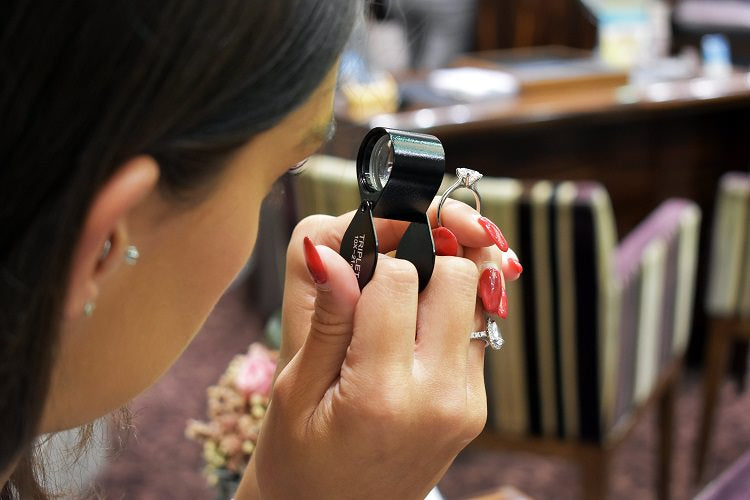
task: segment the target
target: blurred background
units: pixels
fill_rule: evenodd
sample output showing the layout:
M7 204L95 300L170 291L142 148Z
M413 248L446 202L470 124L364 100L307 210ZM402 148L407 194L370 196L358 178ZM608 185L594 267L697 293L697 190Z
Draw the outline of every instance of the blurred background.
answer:
M218 414L208 412L207 387L216 385L232 359L254 342L277 346L286 243L295 222L308 213L343 213L359 205L353 161L364 133L376 126L424 132L438 137L445 147L448 177L458 167L474 168L488 177L479 182L488 215L500 225L526 269L519 283L510 286L511 316L501 324L507 347L488 358L487 378L490 412L486 432L457 459L438 487L445 498L750 498L750 398L744 390L750 332L750 179L750 0L376 0L358 27L343 58L336 106L337 134L302 175L282 179L265 202L256 253L181 360L152 388L133 402L131 424L100 425L96 451L75 475L106 498L221 498L229 495L237 475L220 473L236 451L184 433L190 418L211 422Z

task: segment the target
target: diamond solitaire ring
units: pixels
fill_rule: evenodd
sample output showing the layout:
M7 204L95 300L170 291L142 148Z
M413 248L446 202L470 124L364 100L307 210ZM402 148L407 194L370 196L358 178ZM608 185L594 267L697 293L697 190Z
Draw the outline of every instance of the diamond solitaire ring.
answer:
M498 350L503 346L504 342L496 321L489 317L487 319L487 326L485 331L478 331L470 334L470 340L481 340L485 342L485 346L489 346L494 350Z
M456 174L458 178L443 194L440 199L437 211L437 222L438 226L442 226L441 219L441 214L442 206L452 193L454 191L461 188L469 189L473 193L476 203L476 211L481 213L481 196L477 190L476 185L483 175L477 171L466 168L456 168Z

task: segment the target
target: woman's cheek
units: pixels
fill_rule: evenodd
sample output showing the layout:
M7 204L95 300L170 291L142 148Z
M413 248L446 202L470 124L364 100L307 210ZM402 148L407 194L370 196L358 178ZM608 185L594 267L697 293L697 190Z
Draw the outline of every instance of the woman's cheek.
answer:
M224 283L224 287L228 286L231 282L247 263L257 242L259 221L260 202L251 202L246 204L221 223L216 224L211 232L210 240L212 248L210 252L212 256L210 266L215 269L218 278Z

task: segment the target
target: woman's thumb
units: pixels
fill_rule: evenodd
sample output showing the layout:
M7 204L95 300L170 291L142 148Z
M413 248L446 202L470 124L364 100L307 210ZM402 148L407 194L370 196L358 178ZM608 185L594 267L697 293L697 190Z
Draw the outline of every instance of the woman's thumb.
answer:
M333 250L324 246L315 246L307 236L304 240L304 250L306 263L311 276L316 283L317 295L309 333L304 344L291 363L296 376L303 377L306 387L306 397L314 397L316 404L338 377L351 340L355 307L360 296L360 292L355 274L347 262Z

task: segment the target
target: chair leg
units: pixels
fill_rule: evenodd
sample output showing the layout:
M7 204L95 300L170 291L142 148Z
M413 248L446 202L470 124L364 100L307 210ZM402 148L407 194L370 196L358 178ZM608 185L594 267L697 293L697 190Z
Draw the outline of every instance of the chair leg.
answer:
M720 386L726 366L727 356L727 349L729 345L729 332L724 324L716 321L712 321L707 341L708 344L704 370L703 405L697 440L694 467L694 484L700 483L704 475L709 443L713 428L715 412L717 405Z
M677 385L679 383L681 371L677 370L672 381L665 387L664 391L659 400L658 418L659 452L659 458L658 475L656 479L657 498L661 500L668 500L670 496L671 470L673 442L673 419Z
M609 457L607 450L597 447L593 447L581 457L581 500L604 500L607 496Z

